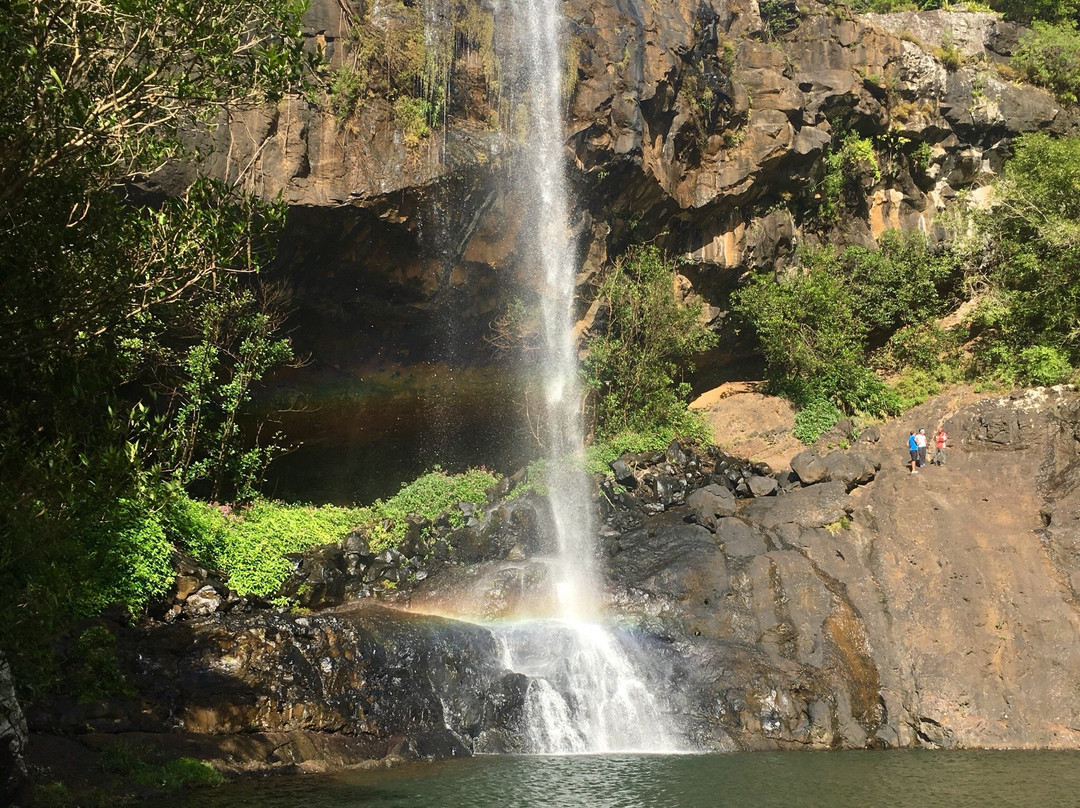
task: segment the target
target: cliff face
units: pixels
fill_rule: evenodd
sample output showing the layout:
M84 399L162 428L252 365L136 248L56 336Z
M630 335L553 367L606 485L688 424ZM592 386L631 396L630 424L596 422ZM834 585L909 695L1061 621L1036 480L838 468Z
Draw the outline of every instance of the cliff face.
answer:
M754 0L567 0L566 21L567 152L574 197L573 221L587 285L593 269L633 241L650 241L682 259L683 292L701 295L720 329L729 291L747 269L782 270L799 242L871 243L887 228L935 230L935 217L963 190L975 195L1000 168L1012 137L1026 131L1072 132L1077 121L1044 91L1006 81L1000 70L1019 34L992 14L958 12L852 16L821 6L768 6L764 17ZM316 0L308 17L312 44L323 55L326 85L338 91L317 102L295 98L224 121L206 145L208 171L266 197L281 195L293 206L276 268L295 293L294 339L309 365L278 380L277 391L294 412L285 418L285 431L309 444L287 463L301 464L277 493L313 496L300 485L320 462L349 464L348 458L386 432L383 411L392 411L397 444L426 431L426 464L444 461L439 446L457 446L462 462L498 462L461 436L508 432L524 419L505 405L516 396L516 374L490 346L491 326L516 298L528 313L542 293L518 241L530 225L531 200L521 198L514 176L517 139L523 136L512 8L485 0L437 0L392 5ZM851 132L873 143L876 165L847 171L844 197L831 222L823 222L825 155ZM396 76L370 77L397 64L389 55L366 64L362 43L395 37L412 56L419 76L395 85ZM176 167L153 178L156 187L175 191L190 174ZM418 102L435 128L401 117L401 100ZM376 422L379 430L356 425L357 404ZM342 75L364 85L350 96L340 87ZM378 492L341 491L337 500Z
M679 450L624 457L614 470L625 489L604 485L596 500L601 525L596 567L604 572L610 611L643 650L657 697L685 731L685 744L702 749L915 747L978 748L1076 748L1080 741L1080 699L1075 674L1080 661L1080 397L1074 389L1039 390L989 399L962 392L932 400L899 421L868 429L845 450L826 445L804 452L778 473L719 454L699 458ZM551 541L526 498L510 518L503 503L471 511L468 525L454 533L450 564L427 559L425 575L382 598L398 608L384 609L370 598L328 608L295 614L241 609L131 628L97 623L115 635L117 660L126 682L124 695L88 703L59 698L30 712L32 730L62 735L97 732L85 742L96 747L121 734L241 768L327 767L390 754L444 756L521 750L530 677L507 669L505 648L487 626L529 610L546 590ZM909 430L940 425L952 436L945 464L910 474L905 445ZM483 617L487 625L400 611Z
M583 252L596 258L628 241L660 238L671 252L694 259L703 268L766 266L800 230L813 205L823 152L838 133L853 131L876 139L880 177L865 177L864 197L851 205L837 239L868 243L886 228L930 228L934 217L960 189L981 185L999 168L1011 137L1030 130L1072 131L1076 121L1043 90L1006 81L997 69L1014 47L1020 31L991 13L943 12L842 16L820 5L762 17L755 2L570 0L567 4L567 131L583 231ZM468 268L512 266L514 234L527 220L528 200L513 199L513 152L517 130L511 12L492 3L428 0L420 5L428 50L447 47L442 113L430 135L404 133L388 101L375 95L361 98L348 120L300 98L241 116L218 129L209 169L270 198L280 193L296 208L339 209L324 225L339 246L367 244L350 264L355 277L375 277L429 299L445 280L428 263L436 258L457 268L456 284L474 283ZM362 23L379 29L392 24L393 9L321 0L309 14L313 37L323 42L327 75L356 59L349 32ZM489 39L471 46L467 36L439 46L470 13L489 20ZM383 254L411 254L406 267ZM950 69L942 64L943 43L948 45ZM290 254L287 263L300 267L304 257Z

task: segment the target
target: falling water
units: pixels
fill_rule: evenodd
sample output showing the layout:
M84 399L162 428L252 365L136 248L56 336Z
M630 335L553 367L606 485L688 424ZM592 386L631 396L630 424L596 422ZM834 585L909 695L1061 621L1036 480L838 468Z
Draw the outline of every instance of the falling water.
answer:
M563 61L560 46L566 39L559 0L514 0L508 5L513 16L516 50L520 57L521 94L529 107L529 126L523 145L521 180L532 226L531 263L543 274L545 347L541 361L546 407L545 441L551 460L548 487L559 553L553 569L557 619L521 622L503 632L509 669L530 675L525 717L529 728L528 749L546 754L615 751L673 751L669 721L641 674L641 660L634 659L634 646L602 624L602 584L593 563L596 531L587 481L571 461L584 453L575 333L574 300L578 262L576 243L570 228L562 109Z

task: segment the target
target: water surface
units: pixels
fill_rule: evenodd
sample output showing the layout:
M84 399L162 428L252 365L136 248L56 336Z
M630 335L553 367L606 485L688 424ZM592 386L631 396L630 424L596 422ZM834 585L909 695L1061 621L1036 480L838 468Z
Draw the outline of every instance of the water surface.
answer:
M1074 808L1080 805L1080 752L986 751L951 752L918 750L803 753L755 753L731 755L601 755L533 757L487 757L417 764L332 776L276 778L229 785L197 795L199 808L298 808L437 808L508 808L542 806L587 806L591 808L721 808L728 806L760 808L988 808ZM174 805L192 805L189 794Z

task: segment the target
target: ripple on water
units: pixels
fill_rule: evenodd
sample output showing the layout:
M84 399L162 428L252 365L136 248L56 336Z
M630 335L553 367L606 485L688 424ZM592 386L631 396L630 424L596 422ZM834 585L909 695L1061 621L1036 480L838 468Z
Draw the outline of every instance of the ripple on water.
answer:
M1080 804L1080 752L951 752L913 751L803 753L756 753L732 755L599 755L532 757L481 757L465 760L422 763L335 776L280 778L234 784L177 799L169 805L208 808L368 808L494 808L586 806L590 808L888 808L1074 808Z

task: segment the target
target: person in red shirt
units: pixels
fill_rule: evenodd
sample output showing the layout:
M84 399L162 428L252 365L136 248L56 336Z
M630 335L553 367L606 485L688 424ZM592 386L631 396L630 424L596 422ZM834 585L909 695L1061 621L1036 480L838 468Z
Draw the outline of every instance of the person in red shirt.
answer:
M931 463L940 466L945 465L945 452L948 440L948 436L943 427L939 427L934 437L934 443L935 451Z

